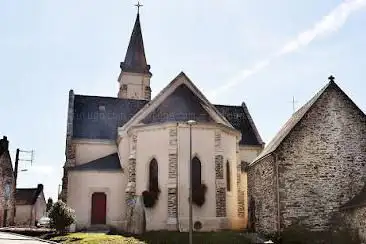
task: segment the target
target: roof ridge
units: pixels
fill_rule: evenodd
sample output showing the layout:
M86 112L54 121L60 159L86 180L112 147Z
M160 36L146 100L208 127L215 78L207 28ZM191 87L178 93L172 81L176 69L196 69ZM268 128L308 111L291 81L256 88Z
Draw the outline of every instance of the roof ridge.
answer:
M250 124L250 126L251 126L258 141L261 145L264 145L265 144L262 139L260 135L258 130L257 129L253 119L252 118L246 105L245 102L242 102L242 106L240 107L242 107L247 118Z
M239 108L243 106L239 105L233 105L219 104L212 104L215 106L232 107L234 107Z
M257 162L261 159L265 157L277 149L277 148L282 142L291 132L296 125L300 122L305 115L319 99L324 93L327 89L331 85L335 84L335 82L329 82L321 89L309 100L300 108L282 125L280 129L259 155L249 164L251 165L255 164Z
M137 99L121 98L116 97L104 96L88 95L79 94L75 94L75 97L83 97L98 98L104 98L118 100L127 100L132 101L130 100L137 101L145 101L146 103L146 100L141 99Z

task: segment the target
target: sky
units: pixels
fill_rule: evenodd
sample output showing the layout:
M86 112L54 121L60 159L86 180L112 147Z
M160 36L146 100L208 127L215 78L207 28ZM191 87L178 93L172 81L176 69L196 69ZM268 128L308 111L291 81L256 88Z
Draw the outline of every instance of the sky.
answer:
M366 111L366 86L363 75L366 64L366 0L306 0L301 1L285 0L199 0L144 0L140 15L146 55L153 74L151 83L153 97L183 70L213 104L240 105L245 102L264 141L268 143L293 112L293 96L296 102L294 107L299 108L327 83L327 77L334 74L336 82L362 110ZM117 97L118 88L119 63L123 61L136 15L135 1L125 0L66 0L60 1L38 0L0 0L0 58L1 90L0 103L2 115L0 122L0 136L6 135L10 142L10 152L14 162L16 147L25 150L34 150L34 162L21 161L19 168L29 170L18 174L18 187L35 187L39 182L44 184L46 197L57 199L58 186L61 182L63 165L65 161L65 147L68 93L71 88L77 94ZM28 159L30 155L22 152L21 159Z

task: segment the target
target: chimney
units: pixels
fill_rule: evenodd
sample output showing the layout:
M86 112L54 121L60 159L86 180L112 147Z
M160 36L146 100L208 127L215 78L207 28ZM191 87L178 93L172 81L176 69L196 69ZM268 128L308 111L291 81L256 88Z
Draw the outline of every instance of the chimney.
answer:
M8 151L9 145L9 141L8 141L6 136L2 136L4 137L0 140L0 155L5 152Z

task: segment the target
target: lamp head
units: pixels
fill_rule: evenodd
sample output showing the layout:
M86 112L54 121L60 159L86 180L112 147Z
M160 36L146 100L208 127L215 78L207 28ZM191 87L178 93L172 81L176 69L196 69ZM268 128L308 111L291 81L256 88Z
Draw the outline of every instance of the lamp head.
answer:
M190 125L195 124L197 122L194 120L189 120L186 122Z

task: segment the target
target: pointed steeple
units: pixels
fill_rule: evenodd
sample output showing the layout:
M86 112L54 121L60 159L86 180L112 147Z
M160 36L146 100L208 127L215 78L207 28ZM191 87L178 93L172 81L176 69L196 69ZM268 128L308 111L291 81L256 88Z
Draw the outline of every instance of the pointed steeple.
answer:
M150 70L150 65L147 64L144 48L143 39L141 29L140 21L139 10L138 10L137 15L132 33L130 39L129 45L126 54L124 62L121 62L120 67L122 71L136 73L142 73L151 75ZM141 5L138 5L138 9Z

